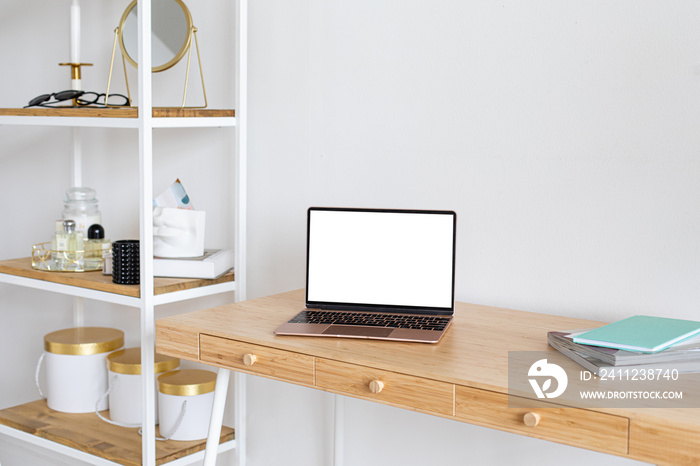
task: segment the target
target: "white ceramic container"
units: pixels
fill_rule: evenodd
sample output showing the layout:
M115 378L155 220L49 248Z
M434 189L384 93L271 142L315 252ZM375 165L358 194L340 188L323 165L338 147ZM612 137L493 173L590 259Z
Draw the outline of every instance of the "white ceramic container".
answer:
M137 347L120 350L107 355L108 367L109 393L109 409L110 419L115 423L123 424L128 426L141 425L142 421L142 382L141 349ZM180 362L177 358L156 354L154 367L156 378L160 375L178 368ZM156 405L156 424L158 421L158 410ZM158 391L154 390L154 397Z
M83 413L94 412L97 402L107 389L107 371L106 358L109 353L122 347L124 343L124 333L118 329L99 327L78 327L65 329L47 334L44 338L44 361L46 377L46 395L48 407L56 411L71 413ZM108 408L108 403L106 399L99 408L103 410Z
M211 371L191 369L168 372L158 377L158 387L160 430L160 435L165 438L185 441L205 439L207 436L214 396L214 392L216 381L216 373Z

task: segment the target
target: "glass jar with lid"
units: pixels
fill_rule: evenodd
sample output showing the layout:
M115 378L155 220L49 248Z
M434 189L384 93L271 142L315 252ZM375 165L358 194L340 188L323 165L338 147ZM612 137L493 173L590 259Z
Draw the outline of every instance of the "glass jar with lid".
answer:
M87 231L90 226L94 224L101 224L102 222L95 190L91 188L83 187L74 187L67 190L62 217L65 220L69 219L76 221L76 231L81 231L84 237L87 237Z

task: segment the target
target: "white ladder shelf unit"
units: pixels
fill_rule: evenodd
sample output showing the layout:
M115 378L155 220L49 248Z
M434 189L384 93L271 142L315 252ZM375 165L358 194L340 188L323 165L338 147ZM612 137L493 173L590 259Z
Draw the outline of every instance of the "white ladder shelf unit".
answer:
M81 326L84 320L84 299L103 301L140 309L141 365L148 367L154 365L155 329L154 306L235 290L235 301L245 300L246 274L247 67L247 0L236 0L235 117L233 111L199 110L163 111L152 106L151 55L151 0L138 0L139 49L138 54L138 109L72 109L56 111L52 109L0 109L0 125L57 126L73 128L72 186L80 186L82 182L80 128L129 128L139 131L139 209L141 256L141 280L138 286L113 285L92 274L93 279L65 279L65 275L32 270L30 258L0 260L0 282L74 296L74 325ZM235 132L234 167L235 192L234 197L234 272L214 280L191 280L153 279L153 225L152 210L153 188L153 130L160 128L198 128L202 127L232 128ZM51 417L58 413L56 423L73 422L82 424L89 421L73 421L61 418L60 413L31 412L44 402L38 401L17 407L0 410L0 435L4 435L96 465L138 464L152 466L165 462L179 466L201 460L204 456L204 442L161 442L157 457L155 417L155 371L145 371L142 380L142 396L145 401L142 436L140 442L140 461L127 462L101 454L93 445L83 445L70 439L57 439L44 432L34 432L19 421L22 415ZM220 438L229 439L220 445L219 452L236 448L236 466L244 466L245 410L245 386L235 387L235 441L230 428ZM94 435L111 436L110 429L123 429L109 425L106 432ZM207 458L207 464L214 464L215 458ZM233 382L243 385L239 376ZM71 20L71 28L80 26Z

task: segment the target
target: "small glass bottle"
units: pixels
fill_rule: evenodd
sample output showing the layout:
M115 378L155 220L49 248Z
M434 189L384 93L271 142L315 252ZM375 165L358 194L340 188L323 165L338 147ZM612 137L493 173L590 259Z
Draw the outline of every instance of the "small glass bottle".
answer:
M63 227L63 231L57 231L52 240L52 253L56 270L73 271L79 271L83 270L84 262L83 256L84 252L83 248L84 244L82 232L75 232L75 221L71 220L64 220L62 223Z
M55 230L51 242L51 270L53 270L59 262L58 253L58 245L59 237L62 237L64 231L63 224L63 220L55 220Z
M85 187L75 187L67 190L62 217L65 220L69 219L75 221L76 225L75 230L82 232L84 239L87 235L87 231L88 227L94 224L101 224L101 214L98 207L98 201L96 198L96 193L94 189Z
M85 242L85 253L84 262L86 270L98 270L103 269L104 259L104 254L109 252L111 247L111 241L105 238L104 228L99 224L93 224L88 228L87 239Z

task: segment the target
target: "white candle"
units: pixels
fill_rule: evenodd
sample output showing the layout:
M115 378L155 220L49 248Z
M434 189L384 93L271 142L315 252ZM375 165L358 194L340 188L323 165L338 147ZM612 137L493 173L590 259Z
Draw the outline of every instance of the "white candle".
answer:
M71 11L71 63L80 63L79 55L80 57L80 8L78 0L73 0L72 3L70 13Z

